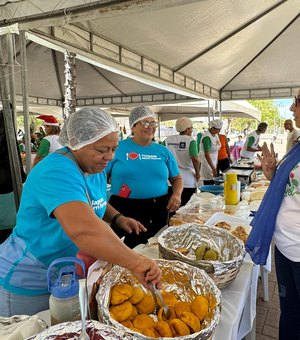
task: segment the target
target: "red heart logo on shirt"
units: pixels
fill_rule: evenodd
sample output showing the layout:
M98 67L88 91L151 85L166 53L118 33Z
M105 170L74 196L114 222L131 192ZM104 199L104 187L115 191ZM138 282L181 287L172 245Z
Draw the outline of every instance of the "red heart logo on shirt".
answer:
M133 160L137 159L139 156L139 154L134 152L130 152L132 153L129 153L129 158Z

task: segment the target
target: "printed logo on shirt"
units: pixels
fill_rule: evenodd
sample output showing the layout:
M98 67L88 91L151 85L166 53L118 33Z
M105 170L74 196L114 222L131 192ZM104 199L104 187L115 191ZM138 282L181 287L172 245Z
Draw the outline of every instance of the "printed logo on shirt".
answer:
M138 158L140 155L139 154L134 152L129 152L131 153L127 153L127 160L129 156L130 159L134 159L133 160Z
M134 160L138 159L143 160L161 160L161 157L159 157L156 155L150 155L140 154L133 152L129 152L131 153L126 153L126 160Z
M186 142L180 142L179 145L179 149L185 149L186 147Z
M92 200L92 204L93 210L99 210L106 206L107 204L107 203L103 198L99 198L101 199L94 201L96 200Z

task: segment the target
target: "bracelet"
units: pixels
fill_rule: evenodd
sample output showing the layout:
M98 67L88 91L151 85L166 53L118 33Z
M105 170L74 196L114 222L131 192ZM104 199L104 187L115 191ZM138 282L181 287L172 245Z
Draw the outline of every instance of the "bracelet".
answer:
M117 226L116 223L117 219L121 216L123 215L121 213L117 213L116 216L115 214L111 221L111 225L113 226Z

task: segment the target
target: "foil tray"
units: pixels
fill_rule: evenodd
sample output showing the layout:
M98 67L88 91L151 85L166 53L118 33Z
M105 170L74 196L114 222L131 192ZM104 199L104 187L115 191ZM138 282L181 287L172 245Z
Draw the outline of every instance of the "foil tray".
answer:
M246 253L243 242L225 230L217 227L210 227L197 224L185 224L175 227L170 227L163 232L158 238L159 250L163 257L171 260L175 259L189 264L205 270L208 273L213 273L216 275L222 275L234 268L239 268L243 262L243 259ZM203 260L196 260L195 251L202 242L207 244L213 249L217 251L219 255L219 260L215 261ZM185 255L176 250L183 247L189 249L189 252Z
M38 334L26 339L29 340L78 340L81 331L82 325L81 321L76 321L72 322L67 322L58 324L49 328ZM90 337L90 340L120 340L122 339L129 340L130 338L126 336L122 330L115 329L108 326L97 321L91 320L86 321L86 328L87 332Z
M205 295L213 297L215 302L212 314L212 319L205 323L205 328L199 332L186 336L176 337L176 339L196 339L205 340L209 339L212 335L220 319L221 301L221 292L213 281L204 270L200 269L178 261L156 260L162 272L162 290L173 293L182 301L187 301L191 302L196 295ZM132 286L137 286L142 287L130 271L115 265L110 272L106 274L101 283L98 291L96 297L98 304L98 315L102 322L124 332L132 339L144 340L152 338L143 335L125 327L121 324L111 318L109 312L110 290L112 286L118 283L128 283ZM156 315L152 315L153 319L157 319ZM175 339L166 337L163 339Z

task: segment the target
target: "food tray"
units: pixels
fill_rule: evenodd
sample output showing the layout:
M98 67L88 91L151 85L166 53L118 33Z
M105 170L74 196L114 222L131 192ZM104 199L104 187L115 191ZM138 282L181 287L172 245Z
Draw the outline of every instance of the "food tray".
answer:
M245 254L245 248L243 242L226 231L220 228L200 225L196 224L186 224L175 227L170 227L166 230L158 237L158 241L160 256L169 260L178 260L192 265L205 270L215 282L219 288L223 288L229 285L235 278L238 273L243 261ZM202 260L196 260L195 251L200 243L205 243L211 246L211 249L217 249L219 257L218 261ZM188 254L183 254L176 249L183 248L189 249Z
M222 213L215 213L207 220L205 224L208 226L215 226L216 223L223 221L231 225L232 228L229 230L230 232L234 230L239 226L243 226L248 234L249 234L252 228L249 223L249 221L241 218Z
M202 327L200 331L186 336L174 337L172 338L168 337L162 338L167 340L176 339L180 339L185 340L189 339L210 340L220 319L221 305L221 293L211 278L202 270L178 261L168 261L159 259L157 260L158 265L162 271L162 290L174 294L179 300L191 302L194 297L198 295L208 296L211 302L210 308L210 312L202 322ZM143 289L131 272L118 266L114 266L110 272L106 274L101 283L96 297L98 304L99 317L103 322L113 328L124 332L136 340L140 340L153 339L124 326L118 322L112 319L108 309L111 291L111 287L118 283L127 283L133 286L139 285ZM155 321L156 315L151 314Z

